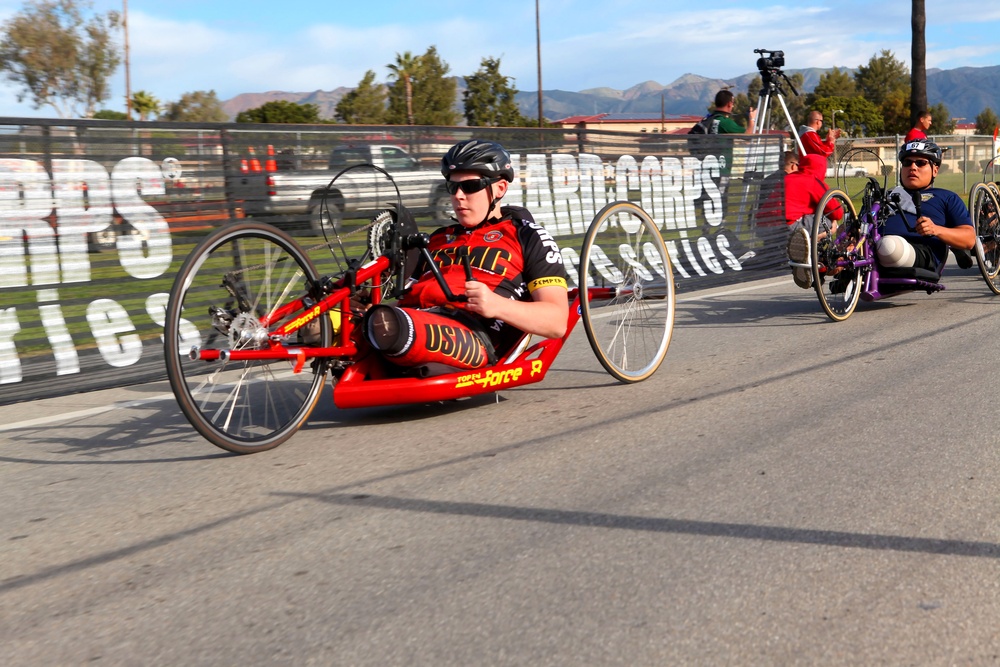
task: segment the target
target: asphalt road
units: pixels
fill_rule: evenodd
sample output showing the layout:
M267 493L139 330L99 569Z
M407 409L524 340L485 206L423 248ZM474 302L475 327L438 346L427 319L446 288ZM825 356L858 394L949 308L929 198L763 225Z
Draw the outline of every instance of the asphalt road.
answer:
M162 384L0 407L0 665L990 665L1000 663L1000 429L996 426L1000 376L993 373L1000 306L975 272L950 271L944 293L907 295L861 307L846 323L828 322L814 297L785 278L682 297L674 338L665 365L646 383L618 386L599 366L579 328L544 383L458 404L340 412L325 397L306 428L275 451L239 457L217 450L194 434Z

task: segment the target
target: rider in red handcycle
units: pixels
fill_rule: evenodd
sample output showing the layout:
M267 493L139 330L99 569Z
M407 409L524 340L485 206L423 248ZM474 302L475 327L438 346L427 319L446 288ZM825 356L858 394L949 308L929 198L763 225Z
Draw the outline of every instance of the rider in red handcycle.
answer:
M418 265L415 278L396 306L381 304L371 307L363 325L368 342L392 363L404 366L443 365L450 369L474 369L492 365L526 333L549 338L561 338L567 330L568 308L566 274L559 248L549 234L521 207L498 207L514 175L510 154L496 142L473 139L455 144L442 159L442 169L458 223L436 230L427 241L427 248L449 291L466 295L461 303L448 299L430 266L423 262Z
M165 316L164 349L168 378L184 415L212 444L237 453L262 451L280 445L305 423L321 394L328 371L336 380L332 399L339 409L452 400L541 381L580 318L600 364L620 382L638 382L652 375L665 357L672 333L675 297L670 257L655 222L638 206L627 201L611 202L598 213L583 235L582 250L561 252L552 237L522 207L497 207L515 175L508 152L496 143L473 140L456 144L441 162L458 222L428 235L419 232L412 216L401 204L376 213L369 224L344 236L367 230L366 252L334 276L320 276L308 254L286 233L263 223L242 221L218 229L200 242L177 273ZM340 229L333 228L334 240L315 247L340 248L347 257ZM574 264L577 287L567 289L566 263ZM530 345L532 333L544 339Z

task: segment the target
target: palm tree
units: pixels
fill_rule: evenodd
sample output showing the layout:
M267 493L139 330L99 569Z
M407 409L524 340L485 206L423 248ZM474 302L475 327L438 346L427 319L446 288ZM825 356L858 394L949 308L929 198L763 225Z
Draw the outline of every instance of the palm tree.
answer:
M911 126L915 126L922 111L928 109L926 75L926 45L925 38L926 16L924 0L912 0L911 19L912 38L911 45L911 58L912 62L911 79L911 93L910 104Z
M407 124L414 125L414 118L412 106L412 79L416 72L419 66L420 60L419 56L413 56L411 52L407 51L400 55L397 52L396 62L387 65L392 77L404 83L407 119Z
M133 110L139 113L141 122L147 120L149 116L158 113L161 107L160 101L147 91L141 90L135 92L130 101L130 105Z

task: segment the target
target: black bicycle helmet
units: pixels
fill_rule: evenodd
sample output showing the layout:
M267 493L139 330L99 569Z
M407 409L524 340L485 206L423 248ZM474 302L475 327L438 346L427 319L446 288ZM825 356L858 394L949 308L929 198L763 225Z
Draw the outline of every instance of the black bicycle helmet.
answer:
M898 157L900 162L907 157L920 157L925 158L935 165L940 167L942 160L943 150L935 143L928 140L916 140L905 144L899 152Z
M507 150L495 142L476 139L470 139L458 143L448 150L442 159L441 173L447 179L452 172L461 171L470 171L489 177L501 178L509 182L514 181L514 173L511 157Z

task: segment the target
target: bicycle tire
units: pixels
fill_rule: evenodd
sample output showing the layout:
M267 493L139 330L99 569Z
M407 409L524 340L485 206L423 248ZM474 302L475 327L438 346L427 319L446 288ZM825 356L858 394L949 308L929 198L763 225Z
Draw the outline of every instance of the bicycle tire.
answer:
M986 184L994 196L1000 202L1000 186L997 182L991 181L987 181Z
M671 340L675 314L676 298L671 261L665 244L655 223L643 209L630 202L613 202L601 209L589 226L582 246L578 278L581 291L581 317L590 344L599 361L608 373L623 383L639 382L651 376L663 362ZM596 296L596 289L589 299L583 290L590 288L613 288L613 294Z
M980 272L990 290L995 294L1000 294L1000 205L994 192L994 187L980 182L973 185L969 195L969 211L976 230L977 237L974 250Z
M860 298L863 270L842 268L834 277L835 270L832 265L840 258L852 252L858 255L855 245L860 235L860 223L851 198L843 190L831 189L823 196L816 208L810 236L810 262L814 289L824 311L830 319L837 322L846 320L854 311ZM835 236L831 237L826 229L831 225L823 214L828 204L835 199L839 203L844 213L842 220L836 222Z
M168 379L182 412L195 429L210 442L227 451L243 454L273 449L288 439L305 423L316 404L324 386L327 361L316 360L294 373L295 360L215 361L192 360L189 354L192 346L225 354L234 349L260 349L266 347L269 332L304 313L300 309L266 328L260 325L259 316L305 294L317 278L315 266L292 238L268 224L245 222L222 228L203 239L184 262L175 278L166 312L164 350ZM298 330L294 340L282 341L289 347L329 346L332 336L331 317L315 317L317 324ZM229 290L221 284L225 276L229 281Z

